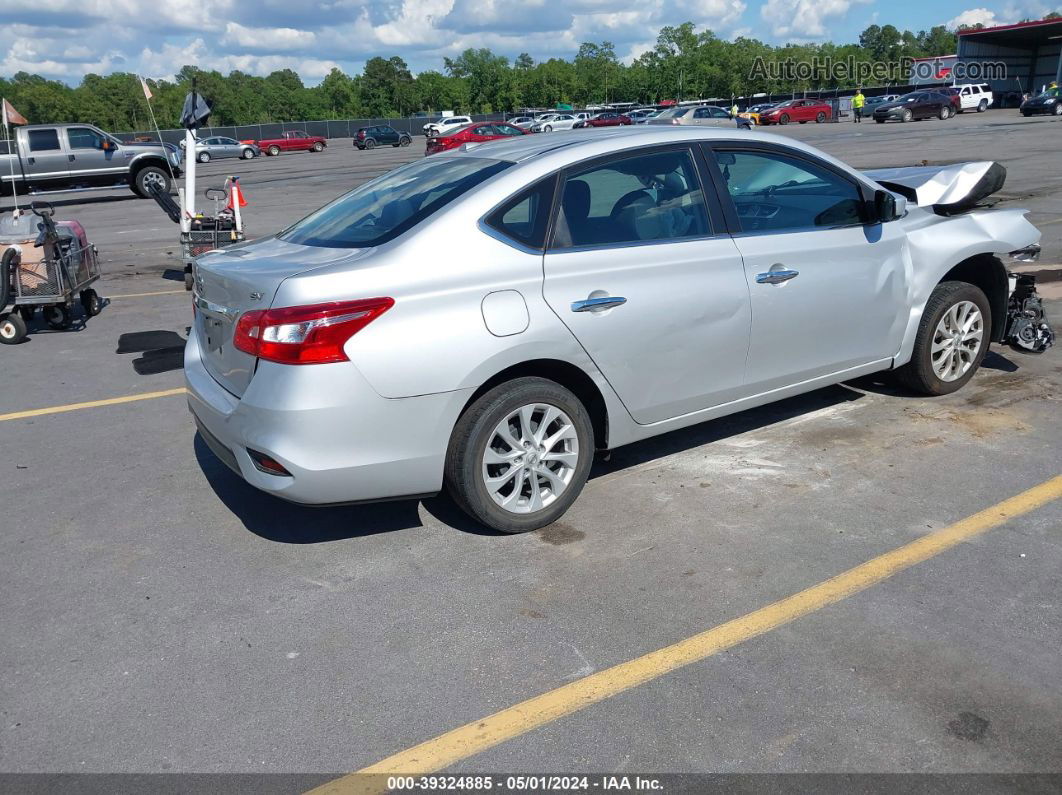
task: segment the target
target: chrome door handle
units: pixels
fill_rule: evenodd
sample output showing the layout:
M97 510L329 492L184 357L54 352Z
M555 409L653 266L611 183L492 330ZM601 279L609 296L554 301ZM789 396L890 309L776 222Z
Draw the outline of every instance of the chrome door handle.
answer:
M620 306L626 303L627 299L625 297L611 296L603 296L605 297L592 298L576 301L571 304L571 310L575 312L600 311Z
M794 278L799 275L799 271L788 269L777 269L762 273L756 274L756 282L760 284L779 284Z

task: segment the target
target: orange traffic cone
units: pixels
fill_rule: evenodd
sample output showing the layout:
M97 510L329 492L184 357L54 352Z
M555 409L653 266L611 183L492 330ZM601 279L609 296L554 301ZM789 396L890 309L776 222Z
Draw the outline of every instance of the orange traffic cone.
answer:
M247 203L239 186L238 177L232 177L229 194L229 200L227 205L227 209L234 210L234 200L238 202L238 206L242 208L247 206Z

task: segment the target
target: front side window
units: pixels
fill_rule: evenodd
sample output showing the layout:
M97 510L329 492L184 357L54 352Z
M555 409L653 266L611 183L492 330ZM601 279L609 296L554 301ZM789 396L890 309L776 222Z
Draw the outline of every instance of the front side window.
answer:
M56 129L28 130L28 139L30 151L47 151L60 149L58 134Z
M624 244L645 241L665 241L708 235L710 230L704 199L691 153L685 149L629 157L570 173L566 177L553 243L554 248Z
M68 143L71 149L102 149L103 136L96 131L90 128L73 127L67 129L67 133Z
M857 185L829 169L806 160L775 152L747 151L718 149L716 153L720 169L744 232L767 231L792 231L862 224L862 197Z
M321 208L279 235L279 239L302 245L341 248L361 248L379 245L396 237L421 222L455 199L491 177L510 167L512 163L477 157L464 157L452 159L425 159L395 170L361 186Z

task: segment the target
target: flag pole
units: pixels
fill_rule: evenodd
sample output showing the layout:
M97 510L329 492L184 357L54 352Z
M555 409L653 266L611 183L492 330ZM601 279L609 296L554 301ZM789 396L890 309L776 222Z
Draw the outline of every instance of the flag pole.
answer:
M2 112L4 132L4 136L8 143L8 151L9 155L15 155L15 145L12 141L10 134L10 127L8 122L7 105L6 98L3 98L2 103L3 110ZM17 196L17 186L15 178L14 165L14 157L10 157L9 164L10 162L11 181L12 197L14 205L14 212L17 218L19 211Z
M164 151L164 159L171 177L171 183L176 185L176 176L174 175L173 168L168 153L165 152L165 146L153 110L150 100L151 96L150 92L145 80L141 75L137 74L140 83L145 96L145 100L153 126L158 136L159 142Z

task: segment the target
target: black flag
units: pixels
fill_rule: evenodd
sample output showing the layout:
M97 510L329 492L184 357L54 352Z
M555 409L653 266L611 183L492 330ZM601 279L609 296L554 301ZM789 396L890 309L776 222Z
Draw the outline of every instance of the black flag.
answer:
M186 95L181 116L181 123L186 129L194 130L204 125L210 113L211 109L206 100L196 92L193 84L193 91Z

